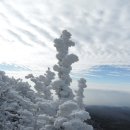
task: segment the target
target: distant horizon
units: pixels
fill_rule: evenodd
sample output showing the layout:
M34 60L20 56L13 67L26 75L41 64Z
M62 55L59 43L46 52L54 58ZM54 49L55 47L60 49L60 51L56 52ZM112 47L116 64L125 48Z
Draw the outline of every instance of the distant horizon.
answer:
M130 91L129 87L123 87L122 89L122 86L117 86L117 84L112 86L111 84L109 88L109 84L100 84L102 83L94 84L93 82L89 81L89 77L88 80L86 77L87 81L87 86L89 86L85 89L84 96L84 104L88 106L94 106L92 105L98 106L102 106L119 107L130 107L130 101L129 103L130 95ZM5 74L8 75L10 77L14 76L16 78L21 78L25 81L29 81L24 79L24 78L27 74L31 73L35 75L44 75L44 72L33 73L32 71L14 71L12 74L12 71L9 71ZM70 86L73 90L73 91L77 89L77 81L80 77L75 78L77 79L73 79L73 81ZM73 73L71 76L73 77ZM29 83L31 83L30 80ZM32 84L31 84L32 86L34 85Z

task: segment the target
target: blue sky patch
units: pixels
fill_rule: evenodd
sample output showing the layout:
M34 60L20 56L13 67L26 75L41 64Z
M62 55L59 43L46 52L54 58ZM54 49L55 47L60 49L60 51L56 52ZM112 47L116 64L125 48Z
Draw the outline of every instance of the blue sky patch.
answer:
M130 84L130 66L120 66L122 67L118 66L103 65L101 66L96 66L92 67L92 68L87 74L86 72L86 77L90 80L88 81L99 83L107 83L120 84L125 83L126 85L126 83Z

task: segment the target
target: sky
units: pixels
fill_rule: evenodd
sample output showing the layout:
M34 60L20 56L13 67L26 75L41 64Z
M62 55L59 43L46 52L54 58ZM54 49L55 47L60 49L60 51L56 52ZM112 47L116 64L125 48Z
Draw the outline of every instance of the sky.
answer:
M130 91L130 14L129 16L130 8L130 0L54 0L39 0L35 1L29 0L0 0L0 70L6 71L8 75L16 75L21 77L26 74L29 73L43 74L48 67L54 67L52 66L58 62L55 57L56 53L56 50L53 45L54 45L53 40L59 37L61 33L64 29L68 30L72 35L72 40L76 43L75 47L71 48L70 52L75 54L79 57L79 61L73 65L73 69L71 75L75 81L72 85L74 87L76 83L74 83L81 77L87 78L88 90L89 91L85 90L85 102L101 104L105 104L128 105L130 96L124 96L129 95ZM92 96L98 93L98 97L94 97Z

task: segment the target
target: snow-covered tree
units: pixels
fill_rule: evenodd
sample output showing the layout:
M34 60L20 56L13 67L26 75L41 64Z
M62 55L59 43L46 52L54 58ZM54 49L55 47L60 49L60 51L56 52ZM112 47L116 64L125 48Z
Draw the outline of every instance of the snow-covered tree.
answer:
M84 93L84 88L86 88L87 87L86 82L87 81L83 78L81 78L78 82L78 90L74 91L76 92L76 97L75 97L77 102L81 109L84 109L83 98L84 98L83 91Z
M51 90L51 86L50 85L52 81L53 80L55 75L53 71L52 73L49 67L48 69L44 75L41 75L37 77L35 77L31 74L27 75L25 78L29 79L30 78L33 83L34 81L35 86L34 84L34 87L39 95L41 95L45 98L43 99L48 99L48 100L52 99L52 94L50 90Z
M71 65L75 62L78 61L78 57L77 56L73 54L69 54L68 52L69 47L73 46L76 44L70 40L71 36L71 35L68 31L64 30L61 35L60 38L54 40L54 46L55 46L58 53L56 56L58 60L58 64L56 65L54 65L53 69L58 72L58 74L59 80L56 80L53 84L53 88L56 92L57 96L58 94L59 99L73 99L74 95L73 94L72 89L69 88L69 86L72 81L72 80L69 74L72 69Z
M83 90L86 86L86 80L82 79L79 80L78 90L75 92L77 93L76 98L76 102L74 99L74 95L72 89L69 87L72 80L69 74L72 69L71 64L79 60L77 56L73 54L69 54L69 47L76 45L70 40L71 36L71 35L68 31L64 30L62 33L61 37L59 39L55 39L54 42L55 43L54 45L56 48L58 52L58 53L56 56L58 60L58 64L53 67L54 70L58 72L58 75L59 79L53 82L53 88L56 92L59 98L59 102L58 106L57 115L55 116L54 127L57 130L93 130L93 127L84 122L86 120L90 119L89 113L84 110L83 101Z
M27 75L25 78L29 79L34 83L34 87L36 91L35 96L36 96L35 99L35 103L36 107L35 112L35 128L33 129L38 130L45 128L46 125L50 123L52 123L53 116L56 114L56 106L54 101L53 100L51 90L51 83L54 78L55 75L50 69L49 67L48 69L44 75L41 75L37 77L35 77L31 74Z

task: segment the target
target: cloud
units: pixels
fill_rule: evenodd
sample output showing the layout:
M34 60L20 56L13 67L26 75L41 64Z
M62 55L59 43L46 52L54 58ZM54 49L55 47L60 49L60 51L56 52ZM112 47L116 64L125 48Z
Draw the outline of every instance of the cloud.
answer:
M111 106L130 106L129 97L130 99L130 93L126 92L117 91L99 90L93 89L89 89L85 92L88 94L86 94L84 102L88 105L96 105ZM96 96L93 96L94 95Z
M82 75L83 77L90 78L90 76L92 80L94 78L96 79L100 79L100 77L103 81L105 79L103 78L109 79L113 79L120 80L118 79L124 80L122 79L126 80L123 82L126 82L127 78L130 78L130 65L126 66L122 65L124 66L110 65L95 65L97 66L93 66L90 68L86 68L86 69L79 72L74 72L73 71L72 76L75 76L75 74L78 78L78 74L80 76ZM121 81L116 81L119 82ZM129 79L128 80L129 82Z
M7 62L19 64L24 65L24 64L34 70L37 70L44 66L44 67L51 66L56 63L55 56L56 52L53 46L53 39L60 36L61 30L68 29L72 33L72 37L75 42L76 40L76 47L71 49L71 52L76 53L79 57L80 61L73 66L74 68L73 72L80 72L84 70L89 70L92 66L99 65L116 65L125 67L130 64L130 30L129 32L130 24L130 20L129 11L130 2L127 0L96 0L98 1L90 0L82 0L78 1L70 0L63 1L59 0L52 1L40 0L35 1L27 0L12 1L8 1L0 0L0 16L1 22L0 29L1 27L0 36L0 47L5 47L1 49L9 49L8 55L6 51L0 51L0 55L6 55L6 58L1 58L0 63ZM14 44L13 45L17 51L12 52L9 50L10 44ZM22 53L21 49L25 49L27 52ZM24 45L16 45L20 43ZM53 61L48 61L51 59ZM29 45L30 47L26 47ZM2 43L3 41L4 45Z
M32 46L30 44L25 41L24 40L21 36L14 32L10 30L7 30L9 34L13 36L13 37L17 39L18 42L22 42L22 44L24 44L28 46Z

